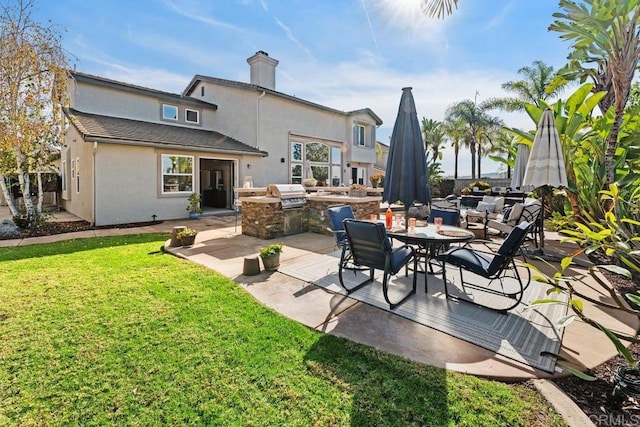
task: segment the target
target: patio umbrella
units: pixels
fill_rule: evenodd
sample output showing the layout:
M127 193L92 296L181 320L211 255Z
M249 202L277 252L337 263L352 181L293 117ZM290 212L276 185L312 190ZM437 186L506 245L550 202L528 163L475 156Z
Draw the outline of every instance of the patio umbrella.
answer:
M554 188L568 187L565 163L559 136L552 111L548 108L543 114L537 127L536 133L522 183L523 186L531 186L534 188L540 188L546 186ZM540 217L540 240L541 250L544 250L544 197L542 197L542 214Z
M522 184L530 153L530 149L528 145L520 143L518 146L516 155L515 164L512 175L511 182L511 188L515 190L517 188L522 190Z
M405 208L405 219L411 205L416 201L430 203L430 193L428 189L429 178L426 163L423 140L414 100L410 87L405 87L402 94L397 117L394 126L391 138L382 199L390 204L398 201L402 202ZM408 221L405 221L406 230Z

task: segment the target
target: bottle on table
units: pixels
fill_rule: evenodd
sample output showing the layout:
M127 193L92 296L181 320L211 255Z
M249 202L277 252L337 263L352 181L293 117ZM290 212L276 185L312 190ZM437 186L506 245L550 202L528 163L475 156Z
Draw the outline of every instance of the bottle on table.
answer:
M390 208L387 208L387 210L385 216L385 222L386 228L392 228L393 214Z

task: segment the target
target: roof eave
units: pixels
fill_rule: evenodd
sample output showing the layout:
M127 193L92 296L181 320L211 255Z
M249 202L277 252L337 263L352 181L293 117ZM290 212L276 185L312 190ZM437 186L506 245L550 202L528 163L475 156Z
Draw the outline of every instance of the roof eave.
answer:
M261 150L255 152L238 150L213 149L205 147L181 145L177 144L158 142L153 142L133 140L120 139L88 135L83 135L83 140L86 142L93 142L113 144L150 147L157 148L160 146L164 148L186 151L184 150L203 152L211 152L238 155L243 155L259 157L268 157L268 153Z

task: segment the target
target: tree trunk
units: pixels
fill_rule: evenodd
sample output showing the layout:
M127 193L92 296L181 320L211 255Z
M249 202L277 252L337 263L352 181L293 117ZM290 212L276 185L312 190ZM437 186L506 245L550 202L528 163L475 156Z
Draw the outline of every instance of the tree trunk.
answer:
M476 163L475 165L476 157L475 159L476 151L476 147L475 140L472 140L471 145L470 143L471 163L471 167L472 165L471 172L471 177L472 179L476 179Z
M43 209L43 203L44 195L42 181L42 177L41 172L37 172L37 180L38 194L36 211L38 214L42 213Z
M18 214L18 210L15 204L12 193L8 189L4 174L0 174L0 188L2 188L4 198L6 202L12 216L16 216Z
M454 153L455 158L454 163L454 179L458 180L458 160L459 150L455 148Z
M479 143L478 146L477 161L477 165L478 179L481 179L481 165L482 151L482 147Z

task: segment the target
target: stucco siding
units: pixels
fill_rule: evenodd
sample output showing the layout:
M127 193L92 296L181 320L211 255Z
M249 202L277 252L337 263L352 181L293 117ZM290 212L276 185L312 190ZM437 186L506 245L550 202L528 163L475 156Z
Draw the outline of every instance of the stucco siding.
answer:
M96 191L98 195L96 202L96 209L98 213L96 220L96 225L105 225L152 221L155 214L158 220L174 219L187 217L187 195L182 194L178 195L160 196L159 155L154 149L145 147L126 146L111 144L99 144L96 154Z
M89 222L93 222L93 188L91 184L93 181L93 164L92 159L93 145L83 141L81 136L72 125L67 131L67 145L61 152L62 160L66 160L67 189L66 194L61 203L62 207L69 212ZM79 172L79 178L76 176Z

